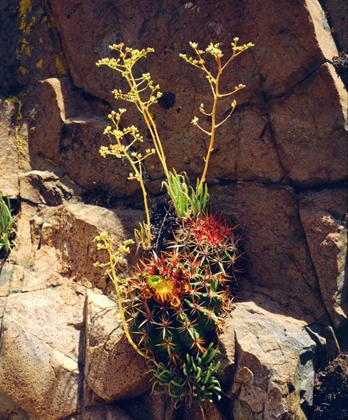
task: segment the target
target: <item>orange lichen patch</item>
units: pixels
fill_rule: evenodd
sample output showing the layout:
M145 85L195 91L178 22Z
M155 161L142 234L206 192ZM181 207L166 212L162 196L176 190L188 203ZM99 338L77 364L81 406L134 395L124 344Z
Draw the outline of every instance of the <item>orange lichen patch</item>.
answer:
M29 73L29 70L24 67L20 66L19 68L19 72L23 75L25 75Z
M34 15L31 17L29 23L28 20L27 15L32 11L32 7L31 0L21 0L19 6L19 18L20 22L19 24L19 28L23 33L28 34L31 32L32 26L36 23L36 19Z
M59 55L57 54L55 57L55 62L56 68L59 74L61 75L65 75L66 73L66 72L63 65L62 61Z
M42 68L43 64L43 59L40 59L36 64L36 68Z
M31 48L27 39L23 38L22 38L19 43L19 45L16 51L16 58L18 59L22 57L30 57L31 55Z

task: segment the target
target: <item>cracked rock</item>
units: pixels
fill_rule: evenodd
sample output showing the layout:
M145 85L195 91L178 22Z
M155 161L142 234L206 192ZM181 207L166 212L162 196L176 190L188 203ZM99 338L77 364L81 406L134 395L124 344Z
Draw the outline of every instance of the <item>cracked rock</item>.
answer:
M78 405L79 391L82 384L78 363L80 348L81 331L74 326L83 322L84 297L75 293L70 288L62 286L33 292L13 294L7 297L2 325L0 356L0 392L8 397L22 408L34 419L54 420L65 417L75 412Z
M100 397L104 400L109 402L126 398L133 398L143 394L148 391L151 387L150 377L147 373L148 369L145 359L135 353L134 349L131 346L125 339L123 331L120 325L120 319L117 315L117 307L114 302L105 296L89 291L87 301L86 352L86 362L85 379L90 388Z

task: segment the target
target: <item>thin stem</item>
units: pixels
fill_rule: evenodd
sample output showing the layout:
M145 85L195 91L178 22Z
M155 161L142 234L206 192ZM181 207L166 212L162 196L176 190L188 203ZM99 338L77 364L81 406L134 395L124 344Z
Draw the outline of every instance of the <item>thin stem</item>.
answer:
M194 124L203 132L209 136L211 136L211 132L209 132L202 127L197 123Z
M245 85L238 85L240 86L236 86L233 91L230 92L225 94L219 94L219 98L223 98L229 96L230 96L237 92L245 87Z
M145 104L142 100L137 89L137 84L134 77L132 72L130 70L129 74L129 78L127 78L131 91L135 92L135 97L134 102L144 118L146 125L148 128L154 144L155 149L165 173L167 180L169 176L169 172L167 167L165 155L160 139L155 122L154 121L148 108L151 104L150 100Z
M212 105L211 120L212 118L211 124L210 141L207 153L205 159L205 163L204 168L199 184L197 191L201 192L204 183L206 179L206 175L208 170L211 155L214 149L215 137L215 132L217 127L216 122L216 118L217 104L219 97L219 84L221 73L221 68L219 65L219 68L215 83L214 95L213 106Z
M147 234L146 236L149 243L147 244L150 248L151 244L151 234L150 219L150 215L147 196L147 192L145 186L141 173L134 162L133 161L126 150L125 149L124 153L130 164L133 170L136 174L137 175L136 177L140 185L142 191L146 218L146 226ZM141 165L140 161L139 160L139 165Z
M159 135L157 129L156 125L148 109L149 108L144 108L144 114L143 112L145 122L149 130L154 143L155 149L163 168L165 175L168 180L169 177L169 172L167 167L165 155Z
M234 94L245 86L241 84L235 87L234 90L227 93L221 94L219 92L219 86L220 78L223 72L233 59L234 59L241 53L254 46L251 42L242 46L237 46L238 40L239 40L236 36L231 44L232 48L232 53L223 66L221 63L221 59L223 56L218 44L210 43L204 52L198 48L198 44L191 42L190 45L194 50L199 59L188 58L186 54L180 54L180 57L190 64L204 72L212 90L213 98L213 103L211 113L205 111L202 104L199 109L202 114L207 116L211 116L211 133L204 129L197 123L198 119L195 117L191 122L206 134L210 136L210 141L207 153L204 159L205 164L201 177L197 186L197 193L200 193L205 182L211 156L214 149L215 137L216 129L226 122L233 112L236 105L235 101L232 102L231 109L226 117L219 123L216 122L217 103L219 99L225 98ZM217 74L215 79L205 65L204 59L202 57L202 53L208 53L213 56L217 64Z
M216 129L217 128L224 124L231 116L235 108L236 104L234 101L231 106L231 109L228 114L221 122L216 125Z
M129 332L127 322L125 318L125 315L122 303L122 299L121 292L120 288L115 269L113 255L111 247L109 242L106 243L106 248L109 254L109 261L111 273L110 276L113 283L115 287L119 309L122 324L126 337L129 342L139 355L145 358L145 359L152 360L148 355L141 351L133 340Z

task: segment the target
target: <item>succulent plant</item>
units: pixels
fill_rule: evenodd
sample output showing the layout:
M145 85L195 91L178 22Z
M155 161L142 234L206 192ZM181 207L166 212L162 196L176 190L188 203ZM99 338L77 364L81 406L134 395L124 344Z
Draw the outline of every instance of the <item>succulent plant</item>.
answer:
M215 353L213 345L223 326L222 312L230 309L230 283L235 282L233 267L238 256L237 243L233 231L221 217L217 218L206 215L200 215L194 219L184 219L175 225L174 240L165 243L167 248L158 254L154 252L152 256L138 265L126 285L126 293L125 307L129 330L137 346L146 354L155 361L156 383L165 387L177 404L184 400L190 404L193 398L201 401L218 393L218 382L214 374L218 368L212 363Z
M15 220L11 213L10 199L7 196L6 201L3 198L1 190L0 192L0 257L6 256L10 252L12 247L14 244L13 240L14 234L14 222Z
M207 333L218 332L222 322L218 315L223 307L228 307L228 297L222 285L226 282L225 276L219 273L213 275L205 270L202 273L199 260L192 261L175 250L170 252L162 253L160 257L155 254L150 259L139 266L135 274L128 283L128 299L126 308L129 318L129 327L137 342L161 360L168 359L174 361L180 359L183 353L189 352L204 353Z
M173 248L190 259L199 262L200 270L209 275L214 276L219 274L228 278L232 277L235 282L236 262L241 255L238 246L239 238L233 234L236 227L232 228L228 226L226 221L221 215L218 217L212 215L200 214L195 218L188 218L183 221L181 227L175 230L175 238L171 246Z
M213 396L220 400L221 387L218 380L215 375L220 366L220 362L214 363L216 352L211 342L208 347L202 355L197 358L195 358L187 353L184 361L180 367L173 365L169 366L162 362L158 364L150 371L155 377L153 388L159 387L159 390L153 390L156 395L167 394L171 397L175 405L179 407L184 401L187 406L191 406L193 400L198 400L200 406L207 398L211 403Z

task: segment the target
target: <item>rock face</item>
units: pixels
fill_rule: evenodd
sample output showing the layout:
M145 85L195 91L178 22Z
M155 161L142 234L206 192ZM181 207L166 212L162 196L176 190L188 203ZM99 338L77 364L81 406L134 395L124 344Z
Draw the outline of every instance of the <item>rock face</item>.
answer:
M347 260L347 233L345 225L346 211L346 191L341 189L333 190L326 189L316 192L307 192L299 194L300 212L301 221L305 229L310 255L313 261L318 279L321 295L335 327L338 328L346 323L347 305L347 274L346 270Z
M31 292L30 306L25 292L12 294L7 298L2 328L4 332L2 338L0 370L1 386L1 392L17 402L22 408L35 417L48 419L63 418L75 411L78 405L79 389L82 385L78 364L81 328L83 321L82 315L83 297L75 293L69 288L63 286L59 288L40 290ZM59 324L54 321L59 313ZM60 403L64 400L65 404Z
M121 85L119 77L108 68L94 66L97 60L110 55L109 44L124 42L133 48L154 47L157 52L139 64L142 72L150 71L154 80L171 100L152 108L170 167L187 171L192 180L201 175L207 140L190 122L202 101L208 107L211 92L202 73L180 60L178 53L189 53L188 41L197 41L202 49L210 42L220 42L227 57L231 40L238 35L243 43L252 41L256 47L236 59L223 76L224 89L228 93L239 82L248 86L236 95L238 105L231 119L220 128L208 175L211 203L215 212L223 212L231 224L238 224L243 238L244 270L231 319L219 343L220 379L226 395L221 404L205 406L206 417L218 420L305 419L310 415L315 368L340 350L334 335L347 326L347 297L346 90L332 63L333 57L346 50L346 31L343 1L289 0L194 2L119 1L35 0L3 1L0 7L0 191L11 198L17 214L15 248L8 259L0 262L0 418L23 420L90 420L202 419L199 408L174 410L171 402L150 394L152 384L146 372L148 367L126 342L119 324L112 283L92 263L105 257L97 252L93 238L105 229L119 242L131 236L134 228L144 218L138 184L127 179L129 170L119 159L103 159L97 151L110 140L102 134L109 111L126 105L115 101L110 91ZM159 196L163 174L155 156L146 163L147 186L151 198ZM144 136L144 149L152 146L137 111L128 104L124 124L138 126ZM230 107L226 102L218 111L219 117ZM139 256L134 252L127 263L135 263Z

